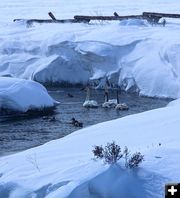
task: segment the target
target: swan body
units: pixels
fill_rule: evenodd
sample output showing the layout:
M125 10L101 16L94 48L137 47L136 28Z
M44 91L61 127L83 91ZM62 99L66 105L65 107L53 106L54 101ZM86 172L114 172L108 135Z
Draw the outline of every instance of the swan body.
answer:
M118 89L116 93L117 99L113 99L109 100L109 97L108 90L105 86L105 101L102 105L103 108L115 108L117 110L127 110L129 109L128 105L124 103L120 103L119 98L119 93Z
M119 104L118 103L115 107L116 110L128 110L129 108L127 104L123 103Z
M90 108L97 108L98 106L98 105L97 101L93 100L90 100L90 90L88 86L86 89L87 93L85 102L83 103L83 107Z
M112 99L110 100L109 100L103 103L102 106L104 108L115 108L117 104L117 100L116 99Z
M84 104L83 102L83 107L90 108L97 108L98 106L98 105L97 101L93 100L85 100Z
M105 86L105 96L104 94L105 98L105 101L102 105L103 108L115 108L115 107L118 103L116 99L109 99L109 96L107 84Z

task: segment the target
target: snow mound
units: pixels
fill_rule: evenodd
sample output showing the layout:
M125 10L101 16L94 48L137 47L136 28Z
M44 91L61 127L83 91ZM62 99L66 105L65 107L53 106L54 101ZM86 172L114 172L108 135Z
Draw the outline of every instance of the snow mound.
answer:
M134 19L130 19L128 20L122 20L119 24L123 26L141 26L139 27L144 26L149 26L149 24L146 20Z
M57 39L55 34L45 42L23 41L14 41L4 40L0 48L0 76L10 76L27 79L32 79L44 84L85 84L90 80L96 81L96 86L103 86L104 80L107 76L113 86L119 86L126 91L133 91L138 92L142 95L151 96L176 98L180 97L180 80L179 57L180 45L173 31L170 40L171 31L165 30L159 34L156 31L153 35L151 27L146 27L140 30L125 27L120 31L118 25L102 26L100 30L94 30L85 35L77 36L76 41L64 41ZM105 43L101 36L103 32L107 35ZM125 32L129 30L135 32L127 35ZM168 35L163 36L164 32ZM168 42L164 41L169 38ZM159 30L162 31L162 26ZM112 35L112 28L114 31ZM63 39L70 39L66 37Z
M174 100L170 102L169 102L167 106L169 107L174 106L180 106L180 99L175 99L177 100Z
M29 110L41 110L45 108L55 107L54 106L57 102L50 97L47 92L45 88L40 84L36 82L29 80L5 77L0 77L0 109L14 111L22 112L26 112Z
M86 182L80 185L74 189L68 197L69 198L87 197L89 198L98 197L109 198L107 197L117 198L121 197L122 198L130 198L132 197L137 198L144 197L142 198L151 197L155 198L162 197L163 197L163 193L161 187L165 184L162 182L166 181L166 178L162 176L146 170L141 169L137 170L126 170L117 165L110 166L107 170ZM153 177L153 181L155 182L152 182L152 176Z
M22 197L68 198L74 198L85 197L89 198L100 197L111 197L116 198L138 197L161 198L164 196L164 187L165 183L178 181L180 177L180 170L179 166L180 160L180 135L179 131L180 125L180 112L177 106L172 106L129 116L119 119L95 125L75 132L61 139L52 141L38 147L12 155L0 158L0 195L11 198ZM133 170L125 169L123 162L120 161L119 165L113 167L106 165L101 161L96 161L92 160L92 151L93 145L105 145L115 139L117 144L121 146L122 150L126 145L130 149L131 153L138 151L144 155L145 160L138 169Z

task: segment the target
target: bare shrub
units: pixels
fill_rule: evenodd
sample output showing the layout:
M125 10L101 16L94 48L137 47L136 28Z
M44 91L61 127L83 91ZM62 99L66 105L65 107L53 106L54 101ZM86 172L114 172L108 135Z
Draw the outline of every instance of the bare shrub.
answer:
M94 149L92 151L95 157L96 158L100 158L101 160L104 156L103 154L103 150L104 150L102 146L94 146Z
M134 168L138 167L141 162L142 164L142 162L144 158L144 156L139 152L137 152L133 154L128 161L127 166L129 168Z
M121 155L121 150L120 146L116 145L117 144L113 141L112 143L107 143L107 144L104 148L101 146L94 146L94 149L92 151L96 159L97 158L101 159L103 158L105 162L106 163L111 164L115 164L123 155L122 153Z
M92 151L96 159L104 159L104 162L108 164L115 164L123 157L125 161L125 167L130 169L138 167L143 160L144 160L144 156L139 152L137 152L131 155L129 150L127 146L124 149L123 154L121 151L121 147L115 143L115 141L114 141L110 143L107 143L106 147L98 146L94 146L94 148Z
M125 167L128 168L128 161L130 154L130 152L127 146L126 146L123 153L124 155L125 163Z
M117 144L113 141L112 143L107 143L107 144L104 149L103 152L105 162L109 164L115 164L121 157L122 159L123 154L121 154L121 149L119 145L115 145Z

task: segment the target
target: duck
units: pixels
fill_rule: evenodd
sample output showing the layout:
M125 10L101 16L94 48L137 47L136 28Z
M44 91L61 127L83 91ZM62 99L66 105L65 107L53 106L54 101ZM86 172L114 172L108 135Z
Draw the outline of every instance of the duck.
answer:
M71 120L71 124L76 127L81 127L82 128L83 127L83 123L81 122L80 122L73 117Z
M129 110L129 108L127 104L125 103L119 103L119 93L118 89L116 93L117 95L117 103L115 107L116 110Z
M57 121L55 116L52 116L49 120L49 122L53 122Z
M70 93L68 93L67 96L71 98L75 97Z
M90 108L98 108L98 104L97 101L93 100L90 100L90 90L88 86L86 89L86 91L87 93L85 102L83 103L83 107Z
M43 116L42 119L45 120L50 121L48 122L53 122L57 121L57 120L55 116Z

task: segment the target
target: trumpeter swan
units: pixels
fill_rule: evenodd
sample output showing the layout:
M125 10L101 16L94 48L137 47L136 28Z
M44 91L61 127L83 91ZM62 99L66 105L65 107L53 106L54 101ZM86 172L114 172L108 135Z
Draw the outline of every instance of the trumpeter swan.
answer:
M116 110L128 110L129 108L127 104L125 103L120 103L119 100L119 92L118 89L116 93L117 95L117 105L115 107Z
M86 95L86 99L84 103L83 102L83 107L90 108L97 108L98 106L98 105L97 101L93 100L90 100L90 90L88 86L86 89L87 94Z
M105 86L105 101L102 105L103 108L115 108L115 107L117 104L117 100L115 99L110 99L109 101L109 97L108 88L106 84Z

